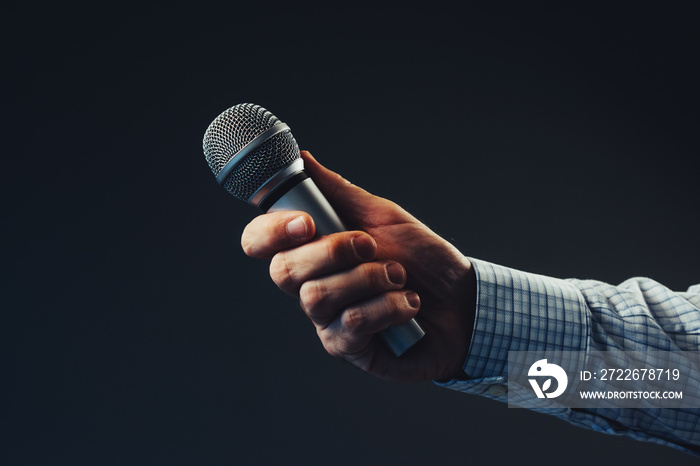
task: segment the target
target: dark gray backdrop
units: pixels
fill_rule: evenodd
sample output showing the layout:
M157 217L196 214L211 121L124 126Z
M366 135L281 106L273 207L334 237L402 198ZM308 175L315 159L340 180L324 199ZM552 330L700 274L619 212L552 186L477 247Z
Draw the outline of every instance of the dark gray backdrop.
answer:
M390 6L264 4L258 5L153 2L93 4L35 3L7 6L0 20L3 54L3 347L2 464L339 464L564 464L692 464L695 459L669 449L585 431L547 417L425 384L396 384L379 381L326 355L294 300L279 292L267 277L267 264L246 258L239 248L240 232L256 211L235 201L216 185L201 153L201 137L210 120L230 105L251 101L267 107L291 126L298 141L323 163L371 191L397 201L469 255L537 273L618 282L635 275L648 275L677 290L699 282L698 221L698 15L691 3L589 2L563 7L557 2L522 1Z

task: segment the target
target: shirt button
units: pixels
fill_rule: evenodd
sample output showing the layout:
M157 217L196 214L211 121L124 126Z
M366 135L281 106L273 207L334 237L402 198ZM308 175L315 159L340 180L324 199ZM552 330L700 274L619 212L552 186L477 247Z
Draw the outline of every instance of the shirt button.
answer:
M501 397L506 395L508 391L507 386L502 384L494 384L489 386L487 390L487 394L494 397Z

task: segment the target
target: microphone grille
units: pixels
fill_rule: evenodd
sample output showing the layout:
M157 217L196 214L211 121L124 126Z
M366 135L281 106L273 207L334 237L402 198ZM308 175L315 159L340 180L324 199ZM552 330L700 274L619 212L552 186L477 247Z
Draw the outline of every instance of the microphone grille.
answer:
M238 152L257 137L281 121L270 112L259 105L245 103L233 106L220 114L206 130L203 141L203 148L206 159L215 177ZM300 157L298 146L290 131L286 130L275 134L249 153L235 165L224 181L223 185L234 197L247 201L269 179L283 168Z

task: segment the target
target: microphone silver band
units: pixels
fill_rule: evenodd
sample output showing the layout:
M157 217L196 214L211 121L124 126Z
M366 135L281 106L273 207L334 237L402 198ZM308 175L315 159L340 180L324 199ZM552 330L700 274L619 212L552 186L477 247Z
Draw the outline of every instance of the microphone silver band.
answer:
M296 173L304 169L303 160L299 157L290 164L280 171L264 182L252 196L248 200L249 203L255 206L260 206L270 194L273 191L277 189L280 183L284 183L285 180Z
M306 172L302 170L295 173L278 186L266 197L257 205L263 212L267 212L280 198L286 194L293 188L301 182L308 178L308 176Z
M226 178L235 166L237 164L249 153L257 148L267 140L278 133L291 130L285 123L280 122L265 131L255 138L235 154L220 171L216 176L217 182L221 185L223 184Z

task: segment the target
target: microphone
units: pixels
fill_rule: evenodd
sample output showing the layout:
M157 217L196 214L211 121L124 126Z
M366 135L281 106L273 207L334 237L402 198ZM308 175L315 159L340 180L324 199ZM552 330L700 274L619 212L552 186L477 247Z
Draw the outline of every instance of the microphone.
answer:
M305 172L298 145L288 126L263 107L249 103L241 103L226 110L211 122L204 135L203 148L206 160L219 183L235 197L259 208L264 212L299 210L310 214L316 224L316 235L326 235L347 230L342 221L310 177ZM389 348L397 357L401 355L423 337L425 333L415 320L385 329L380 334Z

